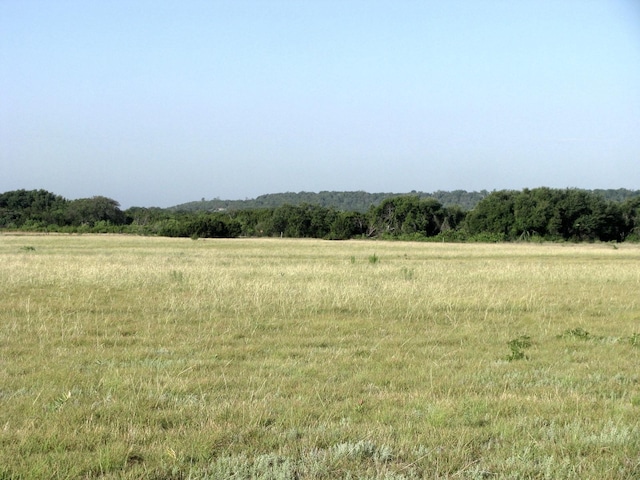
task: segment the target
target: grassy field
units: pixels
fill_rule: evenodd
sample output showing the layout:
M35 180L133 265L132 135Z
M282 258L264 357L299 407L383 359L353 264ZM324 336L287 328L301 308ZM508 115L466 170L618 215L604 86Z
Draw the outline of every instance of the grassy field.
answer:
M18 236L0 235L0 478L206 478L319 479L516 478L611 479L640 478L640 245L627 244L444 244L358 241L338 242L273 239L198 240L112 236Z

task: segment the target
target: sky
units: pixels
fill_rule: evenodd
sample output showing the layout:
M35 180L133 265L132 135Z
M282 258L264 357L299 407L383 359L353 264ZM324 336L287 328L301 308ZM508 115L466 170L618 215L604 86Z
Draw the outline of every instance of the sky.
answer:
M555 188L640 188L640 0L108 0L1 0L0 5L0 191L42 189L73 199L102 195L116 200L123 206L167 207L204 198L243 199L270 193L331 190L404 193L409 191L522 189L543 186Z

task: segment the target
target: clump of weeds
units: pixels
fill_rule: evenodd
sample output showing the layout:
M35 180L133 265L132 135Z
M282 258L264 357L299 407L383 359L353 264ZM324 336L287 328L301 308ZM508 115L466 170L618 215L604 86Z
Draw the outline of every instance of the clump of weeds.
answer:
M563 334L559 335L559 338L573 338L583 340L587 340L592 338L590 333L581 327L576 327L578 328L570 329L566 330Z
M531 337L527 335L522 335L508 342L507 343L511 351L509 355L507 355L506 360L510 362L512 361L526 359L530 358L525 354L524 350L532 346Z
M414 279L415 275L415 271L406 267L403 267L402 270L402 275L405 280L409 281Z

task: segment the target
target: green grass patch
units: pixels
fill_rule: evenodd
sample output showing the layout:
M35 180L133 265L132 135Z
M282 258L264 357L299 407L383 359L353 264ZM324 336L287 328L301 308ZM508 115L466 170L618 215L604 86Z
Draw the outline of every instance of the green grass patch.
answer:
M143 478L244 479L359 478L365 479L474 478L638 478L640 474L640 387L638 335L640 245L622 244L615 250L604 244L466 244L375 242L376 262L371 261L372 242L269 239L224 240L52 235L0 237L0 478ZM28 241L37 253L20 249Z

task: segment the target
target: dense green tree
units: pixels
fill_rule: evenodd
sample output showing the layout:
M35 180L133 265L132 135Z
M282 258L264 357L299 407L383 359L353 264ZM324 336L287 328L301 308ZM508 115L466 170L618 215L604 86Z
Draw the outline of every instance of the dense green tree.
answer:
M467 214L466 221L466 227L471 235L475 235L485 233L500 235L510 239L514 230L515 224L515 202L518 192L504 190L493 192L479 202L475 209Z
M554 205L557 199L554 191L547 187L531 190L525 189L517 194L513 200L513 208L514 222L513 226L510 230L512 235L519 238L523 237L527 238L533 235L546 236L549 232L549 223L554 214Z
M95 196L93 197L74 200L69 203L66 210L65 219L67 224L76 226L81 225L93 226L97 222L101 221L108 222L114 225L121 225L125 223L125 214L120 210L118 201L102 196Z
M264 230L270 222L272 211L271 209L252 209L248 210L232 211L227 214L236 221L240 227L240 236L255 237L268 235Z
M604 212L600 214L600 221L597 233L597 239L604 241L623 241L627 235L625 218L624 218L622 206L616 202L605 202L604 208Z
M143 207L131 207L124 211L125 219L125 223L140 226L150 226L156 222L170 217L173 214L162 208L154 207L149 208Z
M545 188L531 190L494 192L479 203L477 207L467 215L466 227L472 235L485 233L502 235L505 239L510 240L538 235L544 238L553 238L569 240L587 240L618 241L624 238L625 224L621 208L618 203L605 201L601 196L583 190L571 189L561 190Z
M416 234L428 237L436 235L440 232L446 217L446 212L438 201L432 198L422 199L415 195L386 198L380 205L370 210L369 229L370 236L386 235L395 236Z
M624 225L623 234L624 239L640 240L640 196L628 199L620 205L620 211L622 219Z
M620 227L621 219L616 219L617 213L608 207L607 202L601 197L583 190L569 189L559 192L555 201L555 212L552 221L553 229L550 233L554 235L559 235L566 240L617 240L616 232ZM616 223L609 228L605 224L608 219Z
M211 238L231 238L239 236L241 232L241 224L227 215L213 213L215 214L202 214L195 218L188 220L184 225L182 231L185 236Z
M444 215L444 219L440 228L440 233L456 230L462 225L466 217L466 212L460 207L456 205L452 205L443 209Z
M171 217L158 221L154 226L154 233L160 236L175 237L187 237L191 236L187 227L188 223L185 220L178 217Z
M337 214L335 210L309 204L303 204L298 206L290 205L284 205L275 209L269 223L265 228L269 235L281 235L286 237L301 238L324 238L328 236L330 232L332 224Z
M365 234L367 230L367 222L366 215L358 212L338 212L335 216L331 225L330 228L329 238L337 240L343 240L361 236Z
M19 228L28 222L33 225L41 225L44 227L51 224L59 224L63 222L64 214L66 208L69 202L62 197L41 189L39 190L22 190L10 191L0 194L0 227L7 228Z

